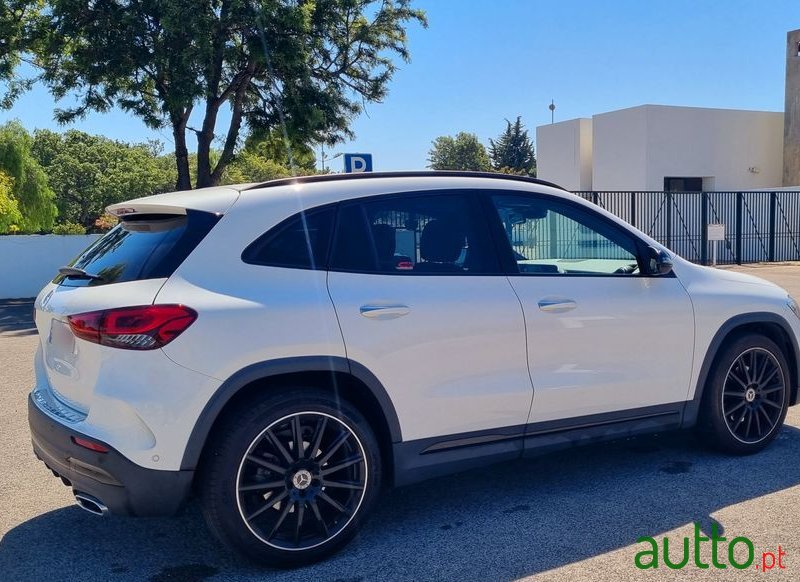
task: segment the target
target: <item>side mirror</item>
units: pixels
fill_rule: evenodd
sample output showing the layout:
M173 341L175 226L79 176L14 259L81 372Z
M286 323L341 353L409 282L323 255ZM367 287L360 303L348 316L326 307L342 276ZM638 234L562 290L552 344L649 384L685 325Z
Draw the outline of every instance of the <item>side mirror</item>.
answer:
M667 275L673 270L673 264L669 255L669 254L662 250L659 250L653 247L648 247L649 255L649 270L650 274L659 275Z

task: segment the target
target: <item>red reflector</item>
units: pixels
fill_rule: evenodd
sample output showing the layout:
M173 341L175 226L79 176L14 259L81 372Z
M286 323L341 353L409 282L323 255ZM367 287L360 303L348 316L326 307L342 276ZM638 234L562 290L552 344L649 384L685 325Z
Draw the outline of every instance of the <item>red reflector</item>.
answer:
M101 453L107 453L110 449L98 443L76 436L72 436L71 439L73 443L86 449Z
M143 306L119 308L90 312L69 316L68 321L74 336L98 344L127 349L144 350L160 348L174 339L189 327L197 319L197 312L182 305L148 305Z

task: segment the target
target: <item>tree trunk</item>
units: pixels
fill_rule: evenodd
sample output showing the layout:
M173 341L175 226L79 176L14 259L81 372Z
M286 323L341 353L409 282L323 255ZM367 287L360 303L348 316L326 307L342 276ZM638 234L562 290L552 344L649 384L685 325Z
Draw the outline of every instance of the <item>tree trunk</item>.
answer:
M249 63L246 74L240 81L235 91L233 99L231 119L223 149L219 159L215 167L211 173L211 185L218 185L226 168L233 161L234 155L234 151L243 119L244 103L247 89L254 70L254 63Z
M202 188L212 186L211 181L211 171L210 150L213 137L205 135L204 132L198 132L197 137L198 146L197 155L197 188Z
M191 179L189 168L189 156L186 144L186 124L188 117L188 113L183 115L173 115L173 134L175 146L175 153L178 178L177 176L176 190L189 190L192 188Z
M200 188L218 185L219 179L214 183L212 172L210 156L211 145L212 145L219 107L219 103L216 97L207 99L206 104L206 112L201 131L197 133L198 148L197 155L197 187Z

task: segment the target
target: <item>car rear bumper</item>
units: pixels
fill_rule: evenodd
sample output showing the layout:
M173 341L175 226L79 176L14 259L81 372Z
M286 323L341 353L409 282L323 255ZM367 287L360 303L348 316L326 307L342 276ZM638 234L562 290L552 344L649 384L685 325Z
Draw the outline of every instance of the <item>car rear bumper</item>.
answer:
M112 514L139 516L162 516L176 514L190 494L194 471L165 471L144 468L132 462L108 445L73 430L50 417L37 406L30 396L28 402L28 414L34 453L52 471L77 493L91 496L105 505ZM72 437L83 438L102 445L109 449L106 453L95 452L73 443Z

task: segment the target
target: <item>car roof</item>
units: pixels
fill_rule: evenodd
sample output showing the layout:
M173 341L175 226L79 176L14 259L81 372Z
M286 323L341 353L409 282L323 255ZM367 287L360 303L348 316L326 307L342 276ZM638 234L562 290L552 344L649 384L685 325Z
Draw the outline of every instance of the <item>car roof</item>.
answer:
M350 198L401 192L481 188L547 191L559 194L568 194L563 188L546 181L524 176L484 172L442 171L411 171L407 172L384 172L316 175L277 179L258 184L243 184L174 192L139 198L111 205L106 210L117 216L156 213L168 213L183 214L189 209L224 214L235 203L251 206L270 201L279 205L281 200L289 199L299 208L306 208Z
M398 178L484 178L506 180L546 186L564 190L561 186L545 180L527 176L489 172L438 170L432 171L407 171L385 172L369 172L334 174L325 174L277 179L257 184L250 185L243 189L250 190L296 184L303 184L325 182L335 182L343 180L385 179Z

